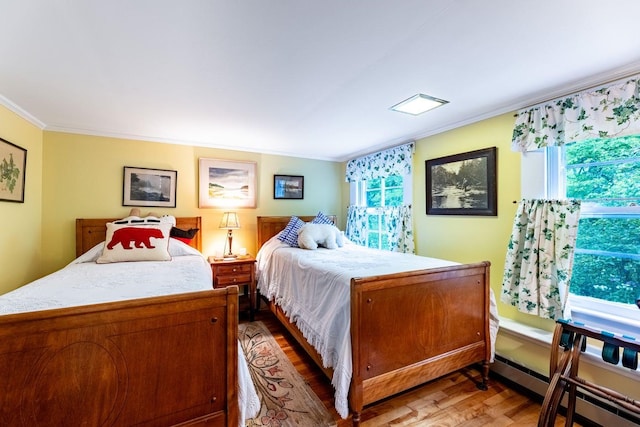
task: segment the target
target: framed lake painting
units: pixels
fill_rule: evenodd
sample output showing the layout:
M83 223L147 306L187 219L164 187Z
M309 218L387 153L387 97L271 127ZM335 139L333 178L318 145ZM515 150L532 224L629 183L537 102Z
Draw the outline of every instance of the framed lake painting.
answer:
M256 162L234 161L215 159L199 158L199 208L256 208Z
M174 209L176 205L177 171L132 167L124 166L123 191L123 206L169 207Z
M496 157L497 152L496 147L488 148L434 159L426 160L426 214L431 215L468 215L497 216Z

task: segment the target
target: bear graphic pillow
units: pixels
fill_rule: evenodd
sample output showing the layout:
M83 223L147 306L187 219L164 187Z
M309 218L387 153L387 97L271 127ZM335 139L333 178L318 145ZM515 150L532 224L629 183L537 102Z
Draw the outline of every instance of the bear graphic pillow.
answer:
M136 261L167 261L171 259L168 249L171 228L172 224L163 222L154 224L107 223L105 244L102 255L95 261L98 263L106 263Z

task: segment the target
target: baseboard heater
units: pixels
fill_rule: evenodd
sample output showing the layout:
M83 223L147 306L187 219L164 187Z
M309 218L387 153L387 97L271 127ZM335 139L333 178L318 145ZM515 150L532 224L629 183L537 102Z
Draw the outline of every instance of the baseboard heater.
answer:
M576 402L576 413L580 419L602 426L632 427L640 425L640 418L635 414L612 405L606 400L590 394L578 391ZM517 388L521 387L539 397L541 403L547 391L549 378L496 354L495 361L491 367L491 375L498 375ZM562 406L566 409L566 395Z

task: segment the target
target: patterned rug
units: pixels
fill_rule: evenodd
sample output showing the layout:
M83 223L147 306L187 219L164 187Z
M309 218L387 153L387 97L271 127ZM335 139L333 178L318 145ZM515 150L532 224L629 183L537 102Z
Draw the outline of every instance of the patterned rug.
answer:
M247 361L253 382L261 401L261 409L259 414L256 418L247 420L248 427L261 426L275 427L284 426L335 426L335 422L320 399L316 396L288 359L276 341L261 321L239 324L239 336L241 345Z

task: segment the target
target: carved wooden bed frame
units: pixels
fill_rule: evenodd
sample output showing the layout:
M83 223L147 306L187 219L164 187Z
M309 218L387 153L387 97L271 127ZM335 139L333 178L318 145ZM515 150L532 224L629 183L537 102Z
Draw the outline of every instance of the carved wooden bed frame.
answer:
M489 261L479 263L369 277L351 278L351 333L353 374L349 394L353 425L359 425L361 413L364 406L476 363L481 363L483 382L477 386L486 390L491 352L489 325L490 306ZM271 300L269 308L331 379L332 371L323 367L321 357L280 309ZM258 247L287 226L290 216L268 217L258 216L257 221ZM298 216L304 221L312 221L313 216Z
M238 373L238 288L221 289L0 316L0 425L23 426L59 425L144 426L237 426L239 414L237 389ZM82 254L105 238L105 224L114 219L78 219L76 223L77 253ZM200 228L200 217L177 218L177 228ZM200 233L190 244L200 250Z

